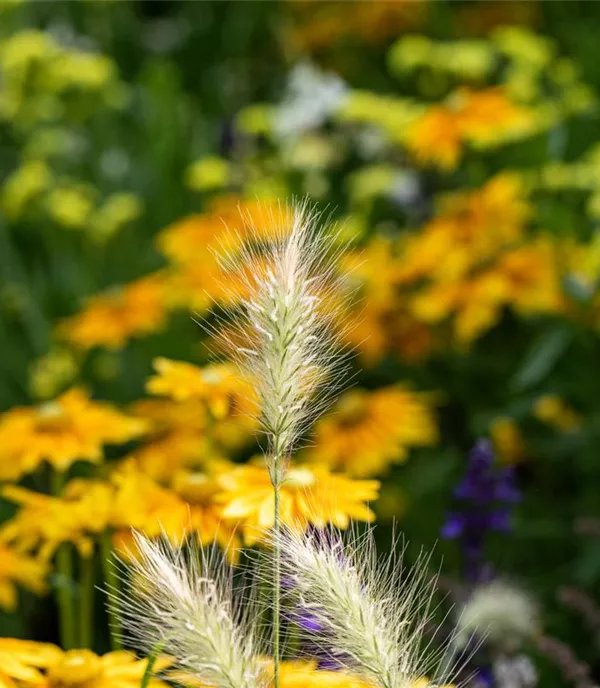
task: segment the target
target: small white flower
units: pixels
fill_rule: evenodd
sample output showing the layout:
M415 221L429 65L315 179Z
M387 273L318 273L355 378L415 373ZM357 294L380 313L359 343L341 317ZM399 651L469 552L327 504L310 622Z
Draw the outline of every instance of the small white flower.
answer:
M336 111L343 103L348 93L348 89L344 81L338 75L323 72L309 62L298 64L291 72L288 79L287 89L283 100L275 111L275 132L277 137L282 140L298 137L302 133L322 126L330 115Z

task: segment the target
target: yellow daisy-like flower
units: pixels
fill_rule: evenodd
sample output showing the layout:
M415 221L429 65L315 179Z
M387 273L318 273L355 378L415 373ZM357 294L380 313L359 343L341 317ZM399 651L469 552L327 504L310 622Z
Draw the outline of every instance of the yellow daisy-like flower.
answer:
M471 269L497 257L500 251L523 238L526 221L531 215L531 206L526 200L522 182L514 175L502 174L493 178L480 188L472 191L459 192L443 197L436 216L424 226L420 232L405 239L401 257L397 262L398 280L403 283L412 283L422 278L428 278L442 282L453 281L467 274Z
M89 556L93 550L94 536L106 528L110 506L110 490L94 489L92 482L81 500L81 486L64 498L53 497L15 486L6 486L2 491L2 497L21 506L19 512L0 527L0 540L14 546L17 551L34 555L38 561L48 562L61 544L68 542L73 544L82 556Z
M365 365L373 364L387 354L394 352L411 362L425 357L433 345L430 328L420 322L408 311L405 298L399 290L405 278L405 260L397 254L398 244L383 238L376 238L361 251L350 253L345 257L343 268L348 274L347 279L356 285L360 296L354 313L348 314L345 308L341 309L340 328L344 339L352 349L358 351ZM345 326L350 320L352 325Z
M433 105L414 124L409 130L407 135L406 144L416 160L422 164L433 163L443 170L451 171L456 167L462 152L462 130L455 114L442 105Z
M174 542L181 542L191 534L195 534L202 545L219 544L225 551L230 561L235 562L239 551L239 539L235 533L237 523L224 520L221 515L221 506L217 500L220 489L216 476L225 469L230 469L231 465L214 462L201 470L178 469L171 474L169 486L160 485L149 476L141 472L134 461L129 460L123 463L113 476L112 481L116 488L112 505L111 524L116 530L116 540L119 549L127 554L135 555L131 534L132 528L142 531L151 538L164 535Z
M530 116L525 110L511 102L499 86L481 91L461 89L451 95L447 102L441 105L433 105L415 122L406 135L406 145L420 163L425 164L433 163L445 171L451 171L458 165L465 143L470 142L479 145L488 145L505 136L523 131L530 122Z
M165 278L160 272L147 276L122 287L91 297L81 312L67 318L60 323L57 330L59 338L82 350L87 350L98 346L113 349L120 349L132 337L147 335L160 329L164 324L166 316L166 291Z
M46 590L45 580L47 573L47 569L43 562L38 561L16 551L0 542L0 607L8 611L14 611L17 605L17 594L16 585L20 585L37 594L41 594Z
M578 429L581 425L581 419L577 413L565 403L559 395L549 394L539 397L536 401L533 407L533 415L542 422L550 425L563 432L571 432Z
M492 421L489 431L494 447L498 454L502 462L509 464L515 464L519 463L525 459L527 455L527 450L524 439L516 421L512 418L508 416L499 416Z
M321 670L317 668L317 662L313 660L287 660L280 663L280 688L368 688L373 685L343 671ZM271 676L273 671L271 660L265 662L267 675Z
M146 386L148 393L167 396L177 401L186 401L190 399L197 399L205 403L214 417L219 419L225 417L235 407L236 401L241 395L251 400L256 398L251 386L237 374L235 368L228 364L210 365L200 368L190 363L170 360L162 357L154 360L154 367L158 374L148 380Z
M355 389L344 394L337 403L331 414L324 417L316 423L314 446L305 452L310 462L344 470L351 475L363 477L376 475L385 471L390 464L406 460L410 448L435 444L438 440L438 430L431 406L431 396L406 389L400 386L393 386L372 391Z
M40 684L41 688L138 688L145 672L148 660L139 660L133 654L123 651L113 652L100 656L87 649L78 649L62 653L52 662L47 667L45 681ZM171 660L159 658L155 665L155 672L160 672L171 664ZM153 688L166 688L167 684L153 677L148 684Z
M234 197L218 198L206 214L190 216L164 229L158 237L158 248L167 258L172 266L168 283L169 298L173 306L190 308L197 312L205 312L215 303L235 304L243 297L246 287L239 274L231 275L219 263L217 256L227 245L227 253L233 253L248 236L268 238L274 230L291 226L291 215L289 209L272 202L258 201L247 201Z
M16 407L0 416L0 479L15 480L24 474L36 470L41 463L46 461L59 471L64 471L77 460L100 462L103 456L103 446L109 444L120 444L139 436L145 431L146 425L144 421L126 416L108 404L91 400L86 392L78 388L73 388L54 400L35 407Z
M140 400L131 405L129 409L132 414L146 420L150 426L144 442L128 456L134 460L141 471L160 483L167 484L175 471L183 467L189 468L203 466L209 457L214 457L214 446L207 432L208 420L205 404L195 399L190 399L184 402L176 402L169 399L154 399Z
M196 261L199 256L214 255L213 251L224 238L228 243L242 241L249 235L268 237L275 227L284 227L290 224L292 216L286 207L273 202L241 199L237 197L222 197L215 200L206 214L189 216L162 230L158 237L158 248L173 264L185 264Z
M55 645L11 638L0 638L0 687L5 688L19 688L30 685L38 687L45 686L45 677L41 671L51 666L62 657L62 651Z
M339 528L347 528L350 520L373 521L373 515L367 504L378 499L379 482L375 480L354 480L343 475L331 473L325 466L290 466L281 487L280 498L280 515L282 523L295 528L305 528L311 524L321 528L330 523ZM272 486L266 466L256 465L242 465L219 476L217 480L222 492L216 495L215 501L222 505L222 515L224 519L240 523L245 543L251 545L256 544L273 525L274 499Z

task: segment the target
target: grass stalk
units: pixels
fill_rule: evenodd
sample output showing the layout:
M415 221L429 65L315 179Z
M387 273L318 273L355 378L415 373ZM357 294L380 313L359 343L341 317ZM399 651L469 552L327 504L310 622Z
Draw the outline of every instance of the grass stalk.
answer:
M122 649L122 645L119 618L120 580L113 561L113 556L111 536L111 532L108 530L101 535L101 555L104 579L110 593L108 597L107 609L108 607L110 643L111 650L116 651Z

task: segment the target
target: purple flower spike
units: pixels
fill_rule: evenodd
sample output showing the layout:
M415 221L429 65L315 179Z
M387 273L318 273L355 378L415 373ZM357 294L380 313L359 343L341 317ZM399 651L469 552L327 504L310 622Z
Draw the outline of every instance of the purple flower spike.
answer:
M494 455L491 443L486 439L479 439L469 454L466 472L452 493L458 503L456 508L447 514L445 522L440 531L441 536L446 539L459 539L463 554L465 577L471 582L479 582L489 576L490 567L484 562L484 544L487 533L491 531L509 532L511 526L510 507L520 500L521 495L516 486L513 468L498 468L494 466Z

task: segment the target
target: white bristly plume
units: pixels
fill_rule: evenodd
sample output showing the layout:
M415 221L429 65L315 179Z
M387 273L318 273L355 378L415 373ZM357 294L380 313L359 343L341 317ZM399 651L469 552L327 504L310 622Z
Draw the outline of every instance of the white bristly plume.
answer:
M233 334L227 333L228 348L255 386L260 402L262 427L269 440L267 458L271 469L279 472L275 479L281 479L285 464L300 437L328 404L338 385L342 359L332 321L344 290L336 268L339 252L334 239L319 227L319 216L304 204L282 208L281 214L286 219L264 231L253 229L249 221L249 236L244 238L241 249L229 250L221 257L222 265L237 281L241 280L246 297L233 315Z
M128 565L131 570L131 594L121 595L119 601L120 621L127 634L139 649L148 653L163 652L175 658L182 671L190 673L205 685L217 688L260 688L267 685L256 660L257 650L253 634L244 620L247 616L237 612L232 601L232 583L230 570L226 565L199 548L187 554L165 539L151 540L135 532L135 542L139 553Z
M431 641L423 643L424 632L430 621L430 608L435 585L429 578L423 562L413 570L407 572L393 555L382 561L378 559L371 530L365 535L350 535L337 532L319 537L287 529L280 535L280 547L283 554L282 571L299 597L299 604L309 612L312 620L320 629L314 638L349 670L359 674L370 683L381 688L409 688L416 679L425 677L439 663L443 650L430 651Z

